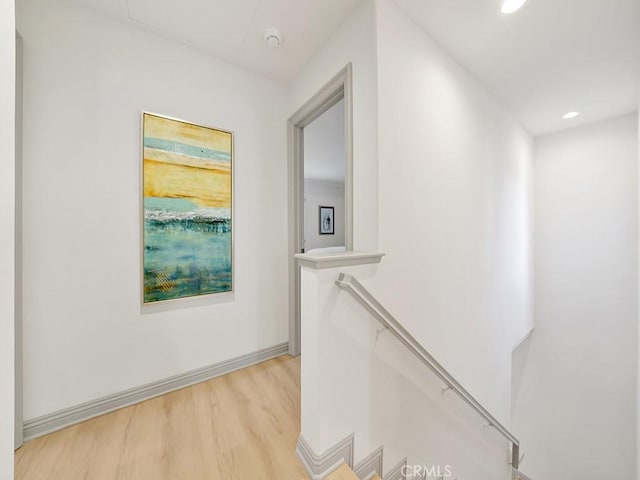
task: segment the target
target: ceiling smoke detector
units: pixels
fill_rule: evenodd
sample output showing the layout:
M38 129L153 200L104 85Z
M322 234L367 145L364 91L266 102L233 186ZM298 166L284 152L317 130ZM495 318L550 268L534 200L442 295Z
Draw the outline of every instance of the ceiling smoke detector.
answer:
M274 48L279 46L282 42L281 34L279 30L275 28L267 28L264 33L264 40L267 46Z

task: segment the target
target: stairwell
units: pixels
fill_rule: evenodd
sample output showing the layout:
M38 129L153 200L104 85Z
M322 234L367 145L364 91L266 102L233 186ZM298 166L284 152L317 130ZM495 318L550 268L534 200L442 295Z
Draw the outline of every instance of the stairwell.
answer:
M376 298L359 280L370 282L377 272L375 264L339 266L330 268L313 268L311 258L304 258L308 265L302 269L303 306L302 311L302 429L297 452L314 480L345 478L397 480L428 478L529 480L519 473L520 443L504 423L477 399L436 360L423 346ZM385 457L393 468L383 467L383 448Z

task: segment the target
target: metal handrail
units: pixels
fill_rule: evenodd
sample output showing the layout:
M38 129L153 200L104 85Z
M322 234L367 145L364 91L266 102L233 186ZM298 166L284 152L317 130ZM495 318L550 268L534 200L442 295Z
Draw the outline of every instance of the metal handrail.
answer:
M514 469L518 469L520 460L519 449L520 441L506 428L461 385L382 305L372 295L356 278L348 274L341 273L335 283L339 287L349 292L357 300L385 327L423 363L432 370L437 377L441 380L465 402L512 444L512 457L511 464Z

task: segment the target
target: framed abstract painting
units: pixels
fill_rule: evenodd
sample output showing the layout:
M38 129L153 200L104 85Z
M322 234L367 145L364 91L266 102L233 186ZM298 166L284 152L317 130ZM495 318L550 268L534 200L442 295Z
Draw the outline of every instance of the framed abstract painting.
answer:
M143 222L142 247L142 294L143 304L233 291L233 133L149 113L143 113L142 124L142 197Z

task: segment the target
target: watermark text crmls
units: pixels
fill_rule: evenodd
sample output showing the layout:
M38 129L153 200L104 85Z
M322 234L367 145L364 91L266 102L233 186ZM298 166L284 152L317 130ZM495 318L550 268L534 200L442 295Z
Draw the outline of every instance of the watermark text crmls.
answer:
M453 469L451 465L404 465L401 472L405 478L410 479L414 478L416 479L420 478L433 479L447 479L452 477L453 473Z

